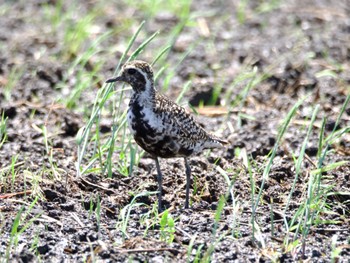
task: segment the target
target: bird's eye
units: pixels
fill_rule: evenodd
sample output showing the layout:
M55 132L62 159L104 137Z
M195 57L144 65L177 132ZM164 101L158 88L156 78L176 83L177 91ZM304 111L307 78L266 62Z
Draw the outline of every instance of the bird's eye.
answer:
M130 68L132 69L128 69L128 74L132 75L136 73L136 69Z

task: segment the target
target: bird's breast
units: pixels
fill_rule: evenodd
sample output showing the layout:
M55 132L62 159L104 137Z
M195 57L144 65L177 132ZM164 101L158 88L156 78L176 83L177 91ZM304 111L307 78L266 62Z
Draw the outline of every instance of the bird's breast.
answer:
M184 148L179 138L175 138L169 134L169 130L170 120L163 115L155 112L151 109L134 102L129 107L127 115L130 130L133 135L136 142L140 146L146 151L154 156L157 156L165 158L180 156L186 156L192 154L192 149Z
M129 105L129 109L127 114L128 124L130 130L136 142L146 151L151 152L152 150L159 141L162 141L165 135L164 124L162 119L160 115L155 113L152 109L142 105L141 103L134 102Z
M164 124L161 117L152 110L152 108L146 107L136 102L132 103L134 104L129 105L127 116L129 127L133 135L138 134L156 134L161 133L164 129Z

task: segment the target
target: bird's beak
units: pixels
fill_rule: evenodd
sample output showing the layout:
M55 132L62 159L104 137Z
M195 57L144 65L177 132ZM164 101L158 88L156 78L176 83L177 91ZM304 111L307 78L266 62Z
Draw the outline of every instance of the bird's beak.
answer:
M118 77L108 79L107 81L106 79L106 83L111 83L119 81L123 81L124 80L122 76L118 76Z

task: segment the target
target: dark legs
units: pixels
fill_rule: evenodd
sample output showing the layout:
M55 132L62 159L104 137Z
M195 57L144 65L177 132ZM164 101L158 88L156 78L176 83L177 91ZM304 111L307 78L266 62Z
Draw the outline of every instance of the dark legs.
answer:
M157 171L158 191L158 211L161 212L162 210L162 174L160 168L159 161L157 157L155 157L156 167ZM188 163L188 161L186 157L184 159L185 163L186 181L186 192L185 209L188 209L189 207L189 197L191 178L191 169Z
M184 157L186 173L186 194L185 209L188 209L189 207L189 193L190 189L191 173L191 169L189 165L186 157Z
M162 210L162 174L160 168L159 162L157 157L155 157L156 166L157 172L158 190L158 211L161 212Z

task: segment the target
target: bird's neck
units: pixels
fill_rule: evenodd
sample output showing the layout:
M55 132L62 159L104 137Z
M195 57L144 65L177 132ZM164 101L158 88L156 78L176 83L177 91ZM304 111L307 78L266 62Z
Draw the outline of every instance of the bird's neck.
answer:
M143 106L148 107L153 107L155 103L156 91L153 86L149 88L142 91L134 92L132 96L132 100Z

